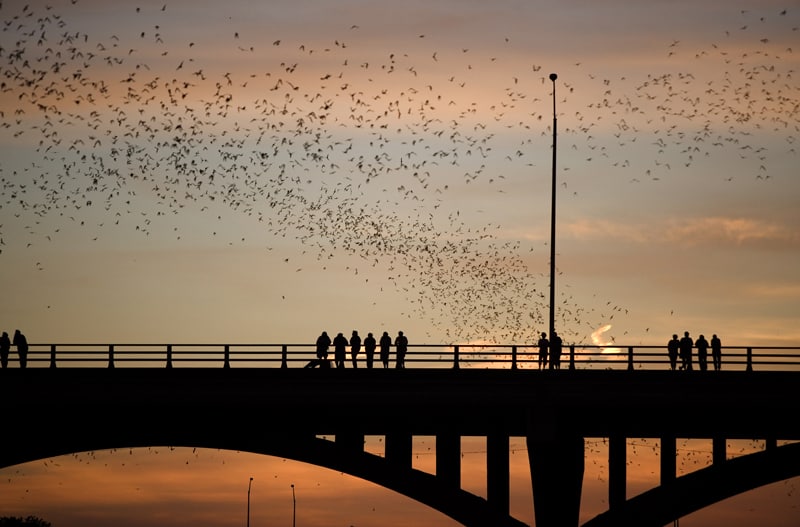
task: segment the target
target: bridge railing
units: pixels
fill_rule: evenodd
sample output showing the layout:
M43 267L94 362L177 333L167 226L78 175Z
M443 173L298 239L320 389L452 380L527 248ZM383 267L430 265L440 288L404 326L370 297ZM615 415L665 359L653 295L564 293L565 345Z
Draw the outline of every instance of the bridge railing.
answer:
M84 368L107 367L170 368L176 367L233 368L303 368L317 365L314 344L31 344L29 348L26 364L30 368L80 367ZM421 344L409 346L405 359L405 368L412 369L454 368L473 369L538 369L538 350L535 345L451 344ZM563 347L560 369L664 370L671 366L664 346L604 346L573 344ZM722 371L800 371L800 347L756 346L727 346L722 349ZM8 363L9 368L21 367L18 353L12 349ZM357 358L357 368L367 368L363 347ZM389 368L396 368L396 348L391 348ZM384 368L377 349L373 361L373 368ZM353 368L348 346L345 362L345 368ZM700 370L695 349L693 355L693 370ZM707 369L713 370L713 361L709 352ZM334 354L332 348L327 357L332 361Z

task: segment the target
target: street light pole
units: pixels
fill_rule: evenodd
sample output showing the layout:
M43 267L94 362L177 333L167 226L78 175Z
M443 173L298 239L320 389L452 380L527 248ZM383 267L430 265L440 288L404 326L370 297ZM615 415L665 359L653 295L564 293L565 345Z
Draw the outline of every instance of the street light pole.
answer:
M556 89L555 82L557 78L557 74L551 73L549 77L553 84L553 134L552 157L552 191L551 214L550 266L550 293L549 300L550 304L549 317L549 332L551 341L555 333L555 264L556 212L556 163L557 141L556 93Z
M296 525L296 503L295 492L295 488L294 484L291 484L293 501L293 519L292 526L295 527Z
M249 480L247 495L247 527L250 527L250 499L251 487L253 479L253 477L250 477Z

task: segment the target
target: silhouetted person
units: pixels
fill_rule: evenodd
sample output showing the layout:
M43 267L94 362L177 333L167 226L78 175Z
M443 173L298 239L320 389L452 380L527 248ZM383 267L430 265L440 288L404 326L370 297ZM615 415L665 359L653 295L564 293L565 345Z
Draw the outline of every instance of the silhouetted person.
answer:
M700 371L707 371L707 362L709 343L705 338L703 334L700 334L694 345L697 350L698 363Z
M17 347L18 355L19 353L20 368L26 368L27 364L28 345L26 337L21 332L18 328L15 332L13 339L13 344Z
M362 344L362 340L357 331L353 330L349 343L351 347L351 360L353 368L357 368L357 356L361 349Z
M689 331L685 331L684 335L679 342L679 350L681 362L682 362L681 369L689 371L692 370L692 349L694 344L692 339L689 335Z
M389 368L390 353L390 349L392 344L392 340L388 333L389 332L384 331L382 336L379 342L380 348L380 359L382 363L384 368Z
M328 356L329 348L332 342L327 332L323 331L316 341L316 353L317 359L309 363L306 367L310 367L312 368L316 366L325 367L329 367Z
M561 358L562 350L562 340L560 336L554 331L550 340L550 369L560 369Z
M10 353L11 341L7 332L3 331L0 337L0 365L3 369L7 368Z
M340 332L333 340L334 352L334 363L337 368L345 368L346 352L346 348L348 344L348 339L342 335L344 334Z
M675 370L677 366L677 361L679 353L680 343L679 339L677 334L673 334L672 339L668 343L667 348L669 361L671 370Z
M542 332L537 344L538 346L538 366L539 370L545 369L547 367L548 355L549 341L545 332Z
M405 357L407 350L408 344L408 340L403 331L399 331L394 343L396 348L396 368L401 369L405 367Z
M366 360L367 368L369 369L373 368L374 357L377 344L376 340L371 332L369 332L363 343L366 356Z
M721 370L721 341L716 334L713 334L710 344L711 345L713 366L714 370L717 371Z

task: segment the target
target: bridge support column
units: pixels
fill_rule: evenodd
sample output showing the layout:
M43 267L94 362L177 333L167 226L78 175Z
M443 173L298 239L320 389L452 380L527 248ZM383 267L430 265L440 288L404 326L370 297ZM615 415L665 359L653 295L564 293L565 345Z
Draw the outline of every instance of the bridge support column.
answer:
M627 452L626 439L624 436L614 435L609 438L609 450L608 454L609 458L609 508L614 509L625 504L627 498L626 487L626 458Z
M530 415L527 443L533 494L535 521L536 527L578 527L580 516L580 504L584 471L584 438L568 430L559 430L554 418L550 416L543 418Z
M385 456L387 460L400 467L412 469L412 434L404 432L393 432L386 435L385 440Z
M673 436L666 436L661 438L660 483L663 485L673 482L676 478L676 438Z
M493 433L487 436L487 501L490 507L496 511L505 514L509 514L510 502L509 448L510 444L508 435L499 433Z
M461 459L460 436L454 433L449 432L436 435L436 476L445 486L456 489L460 488Z
M338 432L335 436L335 444L341 448L353 452L363 452L364 448L365 437L363 434L351 433L343 434Z
M712 440L712 464L719 466L726 461L726 439L723 437L713 437Z

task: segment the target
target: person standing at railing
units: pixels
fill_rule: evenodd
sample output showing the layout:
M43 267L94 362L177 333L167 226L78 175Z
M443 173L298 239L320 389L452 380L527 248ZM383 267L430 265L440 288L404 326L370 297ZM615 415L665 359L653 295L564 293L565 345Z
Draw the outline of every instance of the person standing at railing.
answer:
M684 331L684 337L679 342L679 348L680 356L682 363L681 370L692 371L692 349L694 345L693 341L688 331Z
M396 354L396 368L401 369L405 368L405 356L407 352L408 340L403 331L399 331L397 336L395 340Z
M363 343L366 356L366 363L368 370L373 368L374 357L377 343L375 337L374 339L373 333L369 332Z
M538 347L538 367L540 371L547 368L548 355L549 341L545 332L542 332L540 337L537 343Z
M329 348L332 342L329 336L326 331L323 331L317 339L316 344L316 354L317 358L316 365L319 365L320 367L324 367L329 364L328 359Z
M560 369L562 350L562 340L560 336L554 331L551 337L550 342L550 369Z
M348 344L348 339L342 335L344 334L340 332L333 340L334 352L334 360L336 368L345 368L346 348Z
M27 364L28 345L27 340L24 334L23 335L18 328L15 332L13 340L13 344L16 345L19 357L20 364L20 368L26 368Z
M7 332L3 331L0 337L0 364L3 369L7 368L10 353L11 341Z
M392 340L388 333L389 332L384 331L382 336L379 342L380 348L380 359L382 363L384 368L389 368L390 353L390 349L392 344Z
M698 338L694 344L697 350L699 370L703 371L707 371L707 360L709 344L702 333Z
M680 346L680 342L677 334L673 334L672 339L668 343L667 348L669 361L671 370L675 370L677 366L677 362L679 351Z
M721 341L716 334L713 334L710 342L712 353L712 358L714 370L717 371L721 370Z
M354 369L357 368L357 357L361 349L362 344L362 340L357 331L353 330L349 343L351 347L351 353L350 351L352 365Z

